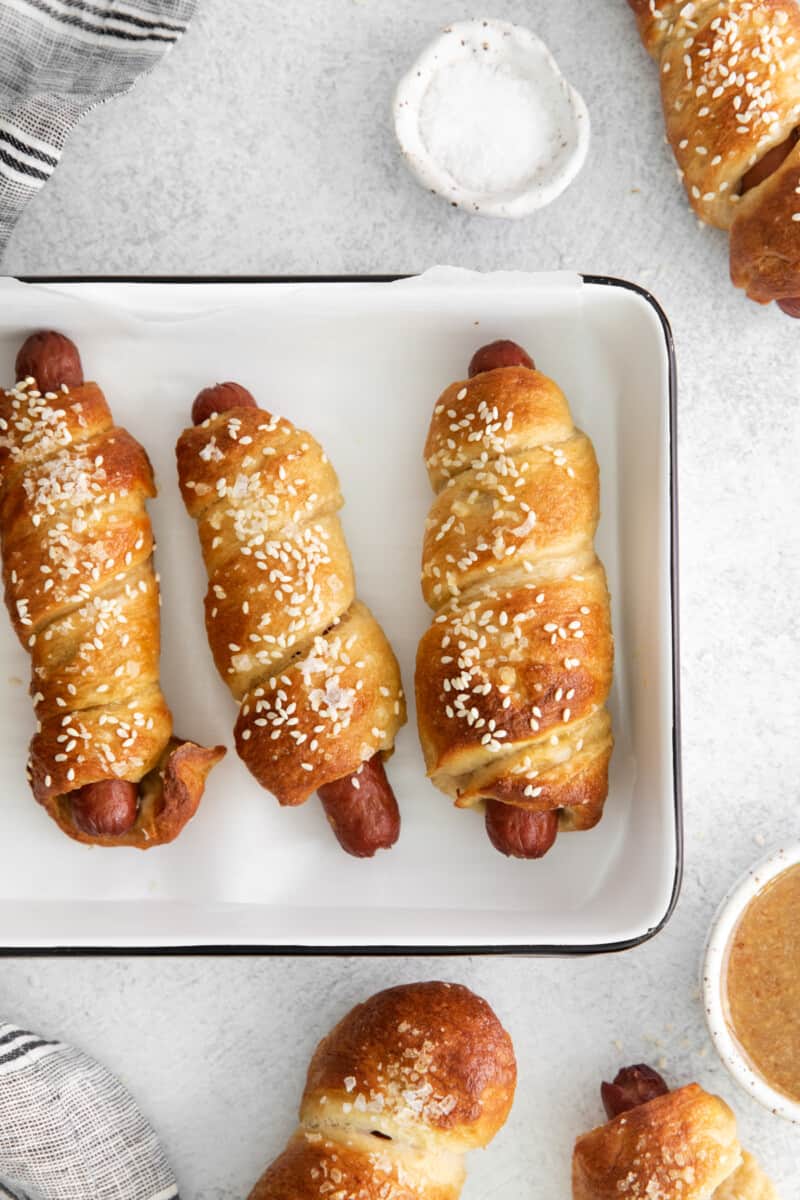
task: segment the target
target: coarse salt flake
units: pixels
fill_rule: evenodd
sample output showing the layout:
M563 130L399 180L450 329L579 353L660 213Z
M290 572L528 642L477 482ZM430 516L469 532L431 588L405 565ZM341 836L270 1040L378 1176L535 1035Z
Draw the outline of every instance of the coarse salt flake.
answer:
M511 63L470 58L451 63L436 73L422 101L420 112L420 133L429 153L461 186L479 193L498 193L517 188L531 178L558 154L561 136L556 115L534 82L518 72Z

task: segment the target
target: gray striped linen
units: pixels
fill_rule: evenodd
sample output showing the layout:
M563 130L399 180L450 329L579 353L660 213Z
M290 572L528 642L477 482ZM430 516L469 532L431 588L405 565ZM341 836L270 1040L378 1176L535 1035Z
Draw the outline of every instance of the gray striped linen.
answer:
M57 166L69 132L89 109L128 90L140 74L151 69L182 35L197 5L195 0L0 0L0 256L25 203L46 183Z
M101 1065L73 1047L37 1035L11 1024L0 1022L0 1200L178 1200L177 1185L158 1138L123 1085Z

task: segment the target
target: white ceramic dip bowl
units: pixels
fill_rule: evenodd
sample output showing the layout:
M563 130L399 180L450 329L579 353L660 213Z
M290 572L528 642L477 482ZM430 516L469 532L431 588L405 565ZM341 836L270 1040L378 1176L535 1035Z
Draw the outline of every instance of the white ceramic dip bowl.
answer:
M734 1079L756 1100L776 1115L800 1124L800 1104L772 1087L750 1062L734 1035L726 1019L725 983L728 951L735 929L749 903L775 878L800 862L800 843L771 852L755 864L734 886L720 905L713 922L705 953L702 984L707 1024L715 1047L724 1065Z
M586 159L590 130L589 114L581 97L567 82L546 45L531 31L510 23L490 19L454 23L429 45L398 85L393 108L397 137L409 167L423 186L443 196L454 206L483 215L520 219L551 202L573 181Z

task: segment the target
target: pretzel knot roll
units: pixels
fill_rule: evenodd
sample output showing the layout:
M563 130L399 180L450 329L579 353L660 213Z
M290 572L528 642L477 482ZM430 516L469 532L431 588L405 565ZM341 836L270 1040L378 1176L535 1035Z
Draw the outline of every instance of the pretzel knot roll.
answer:
M30 746L29 777L34 795L67 834L82 842L144 849L172 840L197 810L208 772L225 753L172 737L172 719L159 685L159 592L152 561L153 536L144 501L156 495L152 471L144 450L128 432L115 426L104 395L96 383L84 382L77 348L59 333L43 332L28 338L18 356L19 383L0 395L0 528L6 601L14 629L33 659L31 688L39 726Z
M467 1151L487 1145L504 1124L512 1106L516 1081L516 1066L512 1042L488 1004L464 987L434 982L396 987L380 993L353 1009L318 1046L309 1069L300 1111L300 1125L283 1153L266 1171L250 1195L250 1200L316 1200L320 1195L371 1200L457 1200L465 1179L464 1156Z
M800 144L796 135L800 121L800 4L793 0L631 0L646 47L659 64L663 106L667 131L691 205L701 220L730 232L731 272L733 283L759 304L777 300L786 311L798 316L800 291Z
M426 526L422 559L422 591L437 616L418 646L416 688L419 731L430 779L462 808L487 803L487 831L498 849L518 857L540 857L552 844L558 830L587 830L599 821L607 793L612 737L606 702L611 681L613 652L607 584L592 543L598 519L598 467L590 440L574 427L567 402L558 386L531 365L497 366L482 350L477 374L446 389L435 408L425 448L425 461L436 496ZM508 362L508 343L501 343L501 361Z
M300 805L318 788L329 820L344 849L364 858L393 844L399 834L399 812L381 763L392 753L396 733L406 718L398 663L383 632L367 607L355 598L354 570L337 513L343 502L336 473L318 443L309 434L255 406L255 400L237 384L223 384L200 393L193 409L198 424L182 433L177 446L179 481L188 511L197 521L209 582L205 605L206 629L217 669L241 707L235 730L237 751L256 779L284 805Z
M629 1101L611 1121L576 1139L572 1167L572 1200L622 1200L646 1197L662 1200L779 1200L777 1192L754 1158L740 1147L734 1114L721 1099L708 1093L695 1083L670 1092L655 1073L642 1066L621 1071L614 1084L602 1087L631 1092ZM625 1078L644 1070L662 1085L653 1089L652 1082L642 1091L641 1080ZM636 1092L653 1097L637 1103Z

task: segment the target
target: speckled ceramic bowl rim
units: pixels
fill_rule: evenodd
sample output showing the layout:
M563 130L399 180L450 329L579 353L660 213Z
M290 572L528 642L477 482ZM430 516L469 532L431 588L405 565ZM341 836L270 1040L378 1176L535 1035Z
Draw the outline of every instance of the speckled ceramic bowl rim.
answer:
M776 1115L800 1125L800 1105L770 1086L763 1076L755 1071L731 1032L725 1018L724 1005L724 976L727 952L733 932L748 904L767 884L788 869L800 863L800 842L771 851L754 864L737 882L722 902L713 921L705 952L702 984L706 1019L714 1046L728 1072L753 1098Z
M525 27L506 21L487 19L455 22L448 26L428 45L398 84L393 103L393 114L397 138L407 163L422 185L442 196L455 206L478 214L520 219L552 202L571 184L584 165L590 140L590 122L588 110L581 96L565 77L549 48L537 35ZM463 40L498 41L510 36L523 48L537 51L565 95L573 127L574 149L557 170L553 169L546 181L498 193L475 191L459 186L429 152L422 138L419 126L420 106L433 75L441 66L457 57L457 48Z

